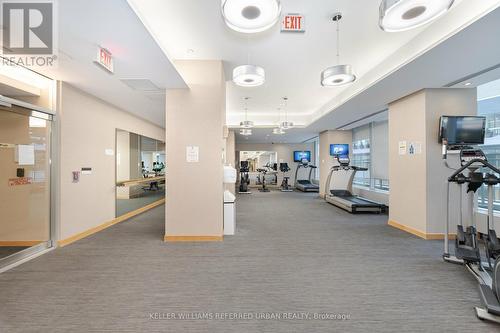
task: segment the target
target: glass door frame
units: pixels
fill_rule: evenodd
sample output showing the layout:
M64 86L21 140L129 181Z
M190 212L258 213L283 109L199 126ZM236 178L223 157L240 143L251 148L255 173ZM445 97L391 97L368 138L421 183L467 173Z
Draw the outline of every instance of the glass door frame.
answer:
M34 246L25 249L4 258L0 258L0 273L6 271L56 248L57 231L55 214L56 210L56 201L57 199L55 190L57 187L57 173L55 160L56 154L55 154L58 142L55 142L57 135L53 135L57 125L55 115L52 110L40 107L14 99L5 97L0 95L0 112L11 112L27 116L47 120L50 124L48 136L49 140L48 146L47 144L49 164L48 168L49 172L49 180L48 184L49 190L49 240L43 242Z

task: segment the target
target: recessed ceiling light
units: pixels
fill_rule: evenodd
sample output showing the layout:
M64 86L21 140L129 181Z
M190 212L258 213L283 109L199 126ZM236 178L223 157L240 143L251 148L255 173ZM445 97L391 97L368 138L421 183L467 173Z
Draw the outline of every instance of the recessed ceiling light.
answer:
M380 15L379 24L383 31L394 32L404 31L416 28L426 24L436 19L444 14L452 7L454 0L382 0L380 7Z
M277 23L281 15L281 5L280 0L221 0L221 7L222 15L227 26L235 31L243 33L258 33L269 29Z
M469 86L473 84L471 82L467 82L463 85L465 86Z
M253 65L242 65L234 68L233 73L233 81L236 85L244 87L256 87L265 84L265 70L261 67Z

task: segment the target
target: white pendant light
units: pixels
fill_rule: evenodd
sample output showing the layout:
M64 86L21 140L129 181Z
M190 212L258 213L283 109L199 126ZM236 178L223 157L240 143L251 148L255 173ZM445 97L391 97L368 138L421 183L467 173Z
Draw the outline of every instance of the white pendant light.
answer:
M288 99L287 97L283 97L283 105L285 112L285 119L284 121L280 123L280 129L285 130L293 128L294 124L293 122L289 121L288 120L287 107Z
M256 87L261 85L265 83L265 72L263 68L258 66L252 65L244 65L236 67L233 71L233 81L236 85L244 87Z
M452 7L454 0L382 0L380 7L380 17L379 24L383 31L394 32L404 31L416 28L426 24L436 19L444 14Z
M341 65L340 62L340 21L342 18L342 13L338 13L333 16L333 21L337 23L337 65L328 68L324 70L321 74L321 85L328 87L335 86L339 86L354 82L356 80L356 76L354 75L352 70L352 66L347 64Z
M254 122L248 120L248 100L250 99L249 97L245 97L244 100L245 119L245 120L240 122L240 127L247 129L253 128L254 126Z
M221 0L221 9L223 18L227 26L233 30L243 33L258 33L269 29L275 25L279 20L281 15L281 5L280 0Z
M252 134L252 130L250 129L241 129L240 131L240 135L247 136L251 136Z

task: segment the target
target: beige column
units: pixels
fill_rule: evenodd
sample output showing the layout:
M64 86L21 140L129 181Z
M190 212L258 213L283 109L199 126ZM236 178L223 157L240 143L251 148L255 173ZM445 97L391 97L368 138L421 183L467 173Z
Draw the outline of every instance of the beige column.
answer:
M325 196L325 191L327 178L331 168L338 163L330 154L330 144L349 144L352 151L352 131L348 130L330 130L320 133L319 140L319 148L320 170L320 196L323 197Z
M165 241L204 241L223 240L223 157L224 146L223 133L225 118L225 82L222 61L179 61L174 64L190 88L167 91L166 103L167 183ZM188 158L187 147L194 147L199 150L198 158L192 155Z
M226 165L230 165L238 170L238 166L236 165L235 138L235 133L233 130L229 130L227 134L227 137L225 143L225 163ZM235 194L236 190L235 184L226 184L224 189L231 191L231 193Z
M475 89L426 89L389 104L389 179L390 183L389 210L389 224L393 226L409 232L426 239L439 239L444 236L446 203L446 179L453 172L444 165L441 155L442 146L438 141L439 119L442 115L477 115L477 94ZM408 154L408 150L404 153L404 147L409 147L412 142L416 149L416 153L412 155Z

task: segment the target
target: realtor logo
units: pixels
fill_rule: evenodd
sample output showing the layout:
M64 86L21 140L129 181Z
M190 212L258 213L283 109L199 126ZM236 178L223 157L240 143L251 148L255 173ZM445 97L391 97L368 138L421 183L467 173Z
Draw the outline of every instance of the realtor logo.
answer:
M57 57L55 53L57 49L56 41L55 0L32 0L29 2L17 0L0 0L1 5L2 35L2 63L19 65L27 67L32 66L53 66Z
M2 2L3 36L3 54L34 54L45 55L53 53L53 34L54 30L53 21L53 2L30 3L22 2Z

